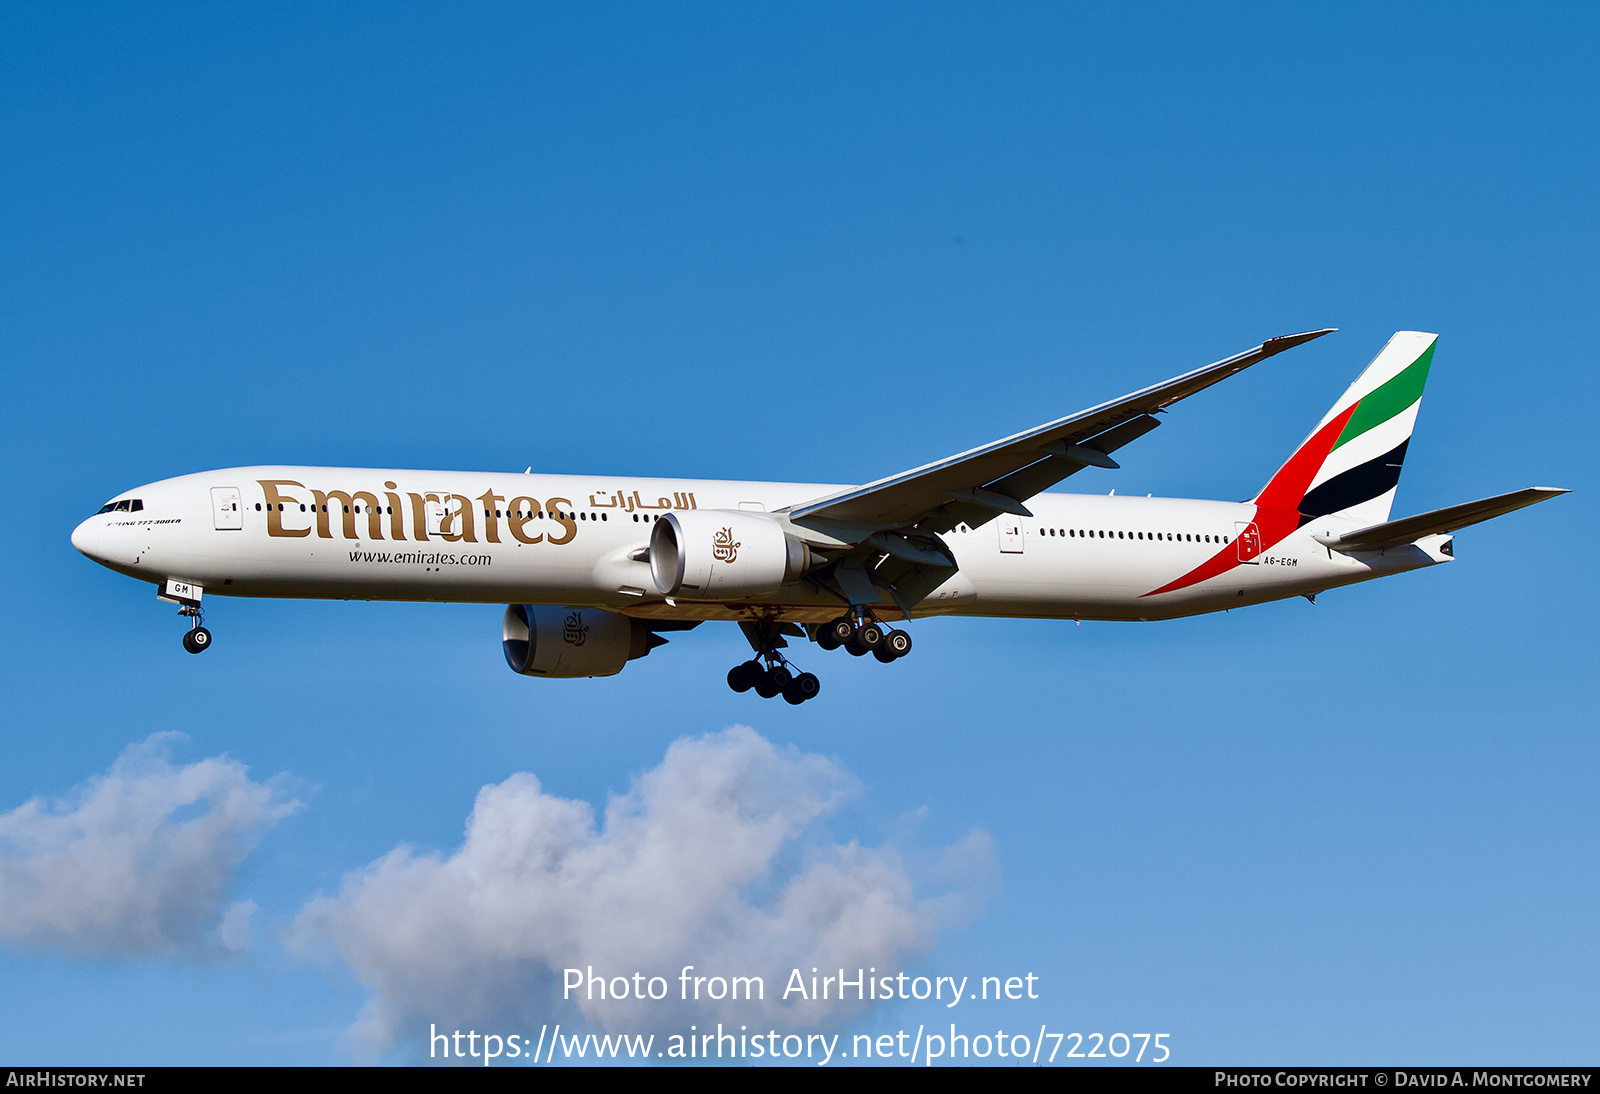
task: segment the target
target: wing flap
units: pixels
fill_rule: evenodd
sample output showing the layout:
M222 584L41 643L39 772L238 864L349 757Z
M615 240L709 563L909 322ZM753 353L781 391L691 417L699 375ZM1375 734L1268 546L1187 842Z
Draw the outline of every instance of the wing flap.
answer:
M1052 453L1050 457L1016 471L987 486L988 490L1020 498L1028 498L1054 485L1087 466L1115 469L1120 466L1107 455L1159 426L1161 420L1145 413L1080 444L1061 442L1044 447Z

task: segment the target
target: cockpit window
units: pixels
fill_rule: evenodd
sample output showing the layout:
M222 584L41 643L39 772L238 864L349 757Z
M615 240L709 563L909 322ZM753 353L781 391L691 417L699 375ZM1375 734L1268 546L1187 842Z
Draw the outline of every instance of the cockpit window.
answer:
M96 515L114 512L138 512L143 510L143 504L141 499L122 499L112 502L108 502L97 511Z

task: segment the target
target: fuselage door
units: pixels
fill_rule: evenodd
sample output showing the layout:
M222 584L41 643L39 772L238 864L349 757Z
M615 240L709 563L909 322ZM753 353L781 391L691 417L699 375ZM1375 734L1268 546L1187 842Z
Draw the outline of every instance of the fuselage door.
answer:
M445 495L445 500L436 500L430 494L425 502L425 512L426 530L429 536L437 536L441 534L445 517L447 512L449 495Z
M1236 522L1236 536L1237 556L1240 563L1257 564L1256 560L1261 551L1261 537L1256 523Z
M1024 537L1020 519L1014 516L1002 516L998 518L1000 549L1001 553L1024 553Z
M240 492L238 488L230 487L217 487L210 490L214 521L214 528L218 530L238 530L243 528L243 512Z

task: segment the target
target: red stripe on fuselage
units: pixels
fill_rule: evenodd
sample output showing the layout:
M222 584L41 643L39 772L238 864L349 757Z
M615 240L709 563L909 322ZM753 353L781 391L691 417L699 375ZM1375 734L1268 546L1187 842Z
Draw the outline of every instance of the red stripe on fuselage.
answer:
M1303 444L1273 477L1256 498L1255 522L1261 538L1261 552L1265 551L1284 539L1299 526L1298 506L1358 405L1358 401L1325 425ZM1181 577L1142 596L1153 596L1187 587L1220 575L1239 565L1237 543L1230 543L1205 562Z

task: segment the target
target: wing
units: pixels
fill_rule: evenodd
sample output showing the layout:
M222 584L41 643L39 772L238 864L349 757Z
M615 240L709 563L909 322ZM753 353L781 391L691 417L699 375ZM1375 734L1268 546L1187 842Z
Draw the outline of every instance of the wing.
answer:
M1325 329L1270 339L1253 349L1104 404L969 451L862 486L792 507L786 513L792 521L847 541L859 542L878 532L941 534L962 523L976 528L1001 513L1031 516L1023 502L1087 466L1118 467L1108 454L1161 424L1153 414L1265 359L1332 331ZM899 535L888 538L888 549L911 562L909 544Z

